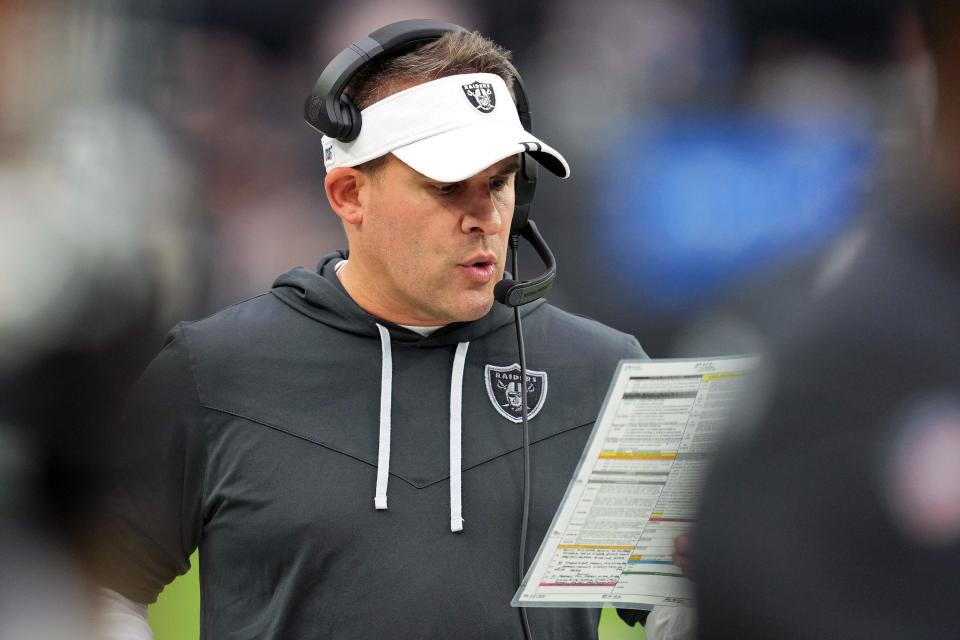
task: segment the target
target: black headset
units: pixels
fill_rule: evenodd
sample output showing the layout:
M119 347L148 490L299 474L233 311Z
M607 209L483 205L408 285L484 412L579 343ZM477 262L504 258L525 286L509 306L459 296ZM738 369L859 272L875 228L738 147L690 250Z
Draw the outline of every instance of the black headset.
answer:
M357 139L362 126L361 112L345 90L353 78L366 66L381 59L403 55L448 33L467 31L463 27L449 22L426 19L413 19L390 24L353 43L337 55L324 69L305 102L305 121L317 130L343 143ZM515 182L515 210L510 232L512 250L516 253L519 236L527 239L547 268L544 273L530 280L520 281L505 278L496 285L493 295L497 301L512 307L520 306L534 301L544 296L552 286L556 277L556 260L533 221L529 219L529 210L536 190L538 163L524 152ZM520 121L525 130L532 133L531 116L522 78L514 71L513 93Z

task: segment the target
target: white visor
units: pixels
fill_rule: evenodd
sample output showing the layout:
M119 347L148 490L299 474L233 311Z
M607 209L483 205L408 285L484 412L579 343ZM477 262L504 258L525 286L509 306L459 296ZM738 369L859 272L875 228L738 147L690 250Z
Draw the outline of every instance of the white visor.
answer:
M525 152L557 176L565 179L570 173L568 162L556 151L522 128L515 105L503 79L496 74L474 73L446 77L415 86L387 97L363 110L361 132L354 141L346 143L323 136L325 168L352 167L391 153L418 172L438 182L458 182L473 176L505 158Z

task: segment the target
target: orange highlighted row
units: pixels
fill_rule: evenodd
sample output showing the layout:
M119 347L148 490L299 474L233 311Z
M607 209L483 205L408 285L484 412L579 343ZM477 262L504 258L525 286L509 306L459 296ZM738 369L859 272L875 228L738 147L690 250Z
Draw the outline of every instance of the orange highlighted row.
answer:
M743 376L745 372L740 371L738 372L728 372L709 374L705 374L701 377L703 381L711 381L729 379L741 377Z
M630 551L634 549L634 546L599 545L564 545L562 544L557 547L563 549L590 549L613 550L623 550Z
M676 460L677 453L633 453L611 452L602 452L598 455L600 459L625 459L648 460L665 460L663 461Z

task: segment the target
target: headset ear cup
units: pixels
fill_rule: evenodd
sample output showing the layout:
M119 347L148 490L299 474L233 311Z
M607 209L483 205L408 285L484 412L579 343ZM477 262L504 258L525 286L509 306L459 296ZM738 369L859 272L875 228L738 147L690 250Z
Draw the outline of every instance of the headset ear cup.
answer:
M304 116L307 123L319 130L323 127L324 122L319 118L323 105L323 97L312 92L305 101L304 112Z
M356 139L359 135L362 125L362 116L360 111L349 96L343 95L340 99L339 103L342 132L337 138L340 142L350 142Z

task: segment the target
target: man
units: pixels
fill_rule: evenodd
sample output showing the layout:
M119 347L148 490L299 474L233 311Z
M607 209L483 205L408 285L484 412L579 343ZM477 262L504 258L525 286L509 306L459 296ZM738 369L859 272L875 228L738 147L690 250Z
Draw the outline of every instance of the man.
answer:
M618 360L645 356L634 338L538 301L523 308L529 378L520 380L512 310L493 301L493 289L504 273L519 155L534 138L522 129L508 91L512 68L505 51L476 34L456 33L386 62L355 80L348 90L364 113L361 134L350 146L325 139L326 194L345 227L350 252L326 256L315 272L300 267L278 278L272 290L198 322L180 323L137 385L126 422L133 458L121 479L116 520L116 561L103 578L120 603L151 603L166 583L187 570L190 553L200 547L203 633L207 638L524 638L519 614L508 604L517 586L517 552L522 503L521 415L507 392L524 383L530 399L532 497L528 563L567 487ZM596 638L598 610L533 609L528 612L534 638ZM563 157L542 143L536 159L563 178L569 173Z
M960 472L960 346L956 334L960 310L960 88L955 69L960 56L960 7L934 0L917 2L938 73L938 116L933 143L921 176L901 176L906 196L888 200L894 210L874 222L859 249L833 268L831 278L795 332L779 346L773 359L776 383L769 410L753 431L731 438L715 466L703 498L701 519L693 537L701 638L841 638L848 640L883 638L954 638L960 635Z

